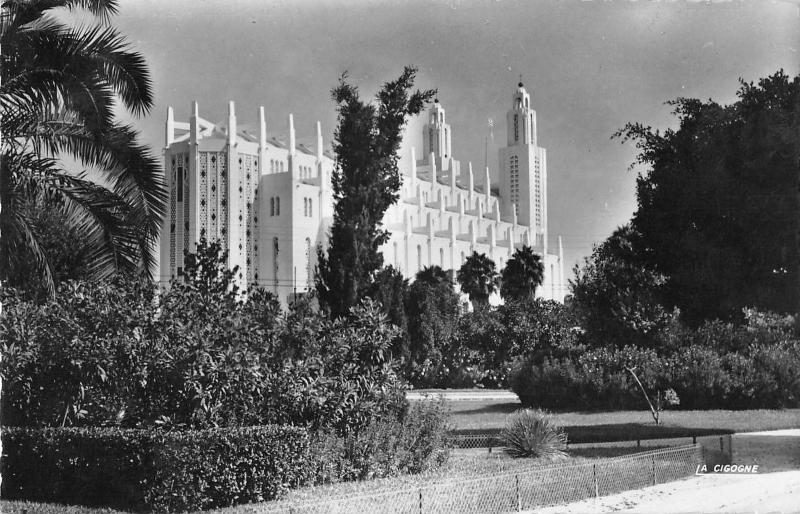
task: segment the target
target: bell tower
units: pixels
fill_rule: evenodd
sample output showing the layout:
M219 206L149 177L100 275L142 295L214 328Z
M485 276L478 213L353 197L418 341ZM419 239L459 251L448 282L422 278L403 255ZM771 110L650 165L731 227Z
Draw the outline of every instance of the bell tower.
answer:
M513 96L512 108L507 113L507 145L512 146L536 144L536 115L530 104L530 96L524 87L522 82L520 82L516 91Z
M423 130L423 155L427 158L432 152L439 162L446 160L452 156L451 145L451 130L450 125L446 123L445 111L437 98L428 112L428 118Z
M530 243L540 251L546 252L547 238L546 150L537 145L536 113L532 108L530 95L521 81L512 96L511 108L507 112L507 146L499 150L501 210L508 219L515 213L520 224L529 226L535 237Z

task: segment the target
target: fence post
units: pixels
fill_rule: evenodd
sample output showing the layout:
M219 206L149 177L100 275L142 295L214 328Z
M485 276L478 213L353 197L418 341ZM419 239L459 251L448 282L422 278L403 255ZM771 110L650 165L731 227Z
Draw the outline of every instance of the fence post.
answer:
M520 512L522 511L521 500L520 488L519 481L519 476L515 474L516 489L517 511Z
M729 458L732 464L733 461L732 456L732 434L731 436L729 433L728 438Z
M654 487L656 484L656 478L655 465L655 461L654 456L651 457L652 461L652 481Z
M420 488L419 491L419 514L422 514L423 512L423 495L422 488Z
M597 477L596 468L596 464L593 464L593 479L595 494L595 498L599 497L599 490Z

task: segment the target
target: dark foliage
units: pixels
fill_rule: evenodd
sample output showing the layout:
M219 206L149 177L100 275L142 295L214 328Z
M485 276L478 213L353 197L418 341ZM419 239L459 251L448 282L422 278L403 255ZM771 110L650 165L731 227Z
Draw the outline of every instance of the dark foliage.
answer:
M406 304L408 292L408 281L399 270L390 265L376 273L369 297L381 305L382 311L388 316L388 321L399 329L399 334L393 342L391 347L393 358L403 361L408 361L410 354L408 335L408 315L406 311Z
M2 498L65 504L79 504L145 511L181 511L216 508L277 498L293 486L309 483L314 479L313 470L307 463L312 457L306 430L294 427L260 426L252 427L169 432L158 430L136 430L112 428L60 428L38 429L3 428Z
M457 327L459 310L459 299L454 290L450 275L437 265L421 269L417 274L416 279L409 288L406 303L406 311L408 315L409 357L408 367L412 382L424 383L427 376L441 365L443 358L442 352L447 343L451 340Z
M341 76L339 85L331 91L338 110L338 124L334 136L334 152L336 156L336 166L333 173L332 184L335 204L327 254L320 248L317 281L320 302L335 317L346 315L371 289L374 275L384 264L378 248L388 240L388 232L380 227L387 208L396 202L401 181L397 154L402 136L402 129L408 117L419 113L436 92L431 90L411 92L417 69L407 66L398 79L384 84L377 96L377 104L361 101L357 88L346 82L346 75Z
M153 104L151 79L144 60L107 21L117 12L116 1L33 0L4 2L0 38L3 50L0 95L2 150L0 157L0 232L0 278L34 293L53 295L60 273L105 278L120 271L151 276L155 264L153 250L165 211L166 193L159 164L148 148L137 143L138 132L115 119L115 106L123 107L137 117L147 113ZM105 23L74 28L63 24L57 8L85 7ZM78 249L52 232L52 224L41 211L52 211L56 225L75 235ZM90 179L83 169L98 170L103 185ZM77 162L78 169L68 169L60 158Z
M2 330L3 423L24 426L98 426L199 428L277 423L333 427L343 432L402 411L405 404L400 383L392 364L389 347L397 332L373 304L355 308L349 320L332 321L313 311L293 311L283 317L270 293L256 290L243 299L231 281L234 272L223 268L224 258L218 244L200 243L197 254L187 256L185 281L177 281L156 299L153 287L120 278L109 283L64 283L55 301L37 304L5 290Z
M606 241L595 247L591 256L586 258L582 267L575 266L575 278L570 282L572 293L572 306L588 336L588 340L595 346L602 347L610 345L620 346L629 345L648 346L654 344L659 331L670 321L671 316L661 304L660 299L666 278L658 272L653 271L635 248L640 236L628 224L617 229Z
M659 351L629 346L616 349L594 349L570 356L556 355L529 358L517 364L510 378L511 386L524 404L545 408L590 410L605 409L639 409L647 407L635 382L625 368L634 368L647 391L666 391L671 388L676 391L682 409L707 409L718 408L741 409L794 407L800 405L800 342L791 330L779 329L771 324L759 325L756 319L750 326L742 327L714 322L695 330L674 325L660 337L667 339L679 338L679 345L664 341ZM678 334L666 335L677 328ZM751 312L750 319L759 318Z
M494 261L485 255L473 251L473 254L467 257L464 263L457 272L457 280L460 285L462 292L467 293L476 310L487 308L489 297L498 289L500 278L496 270Z
M451 446L450 431L444 401L416 402L398 421L379 421L344 437L328 432L318 433L312 444L314 448L314 463L319 474L318 482L326 483L387 477L405 473L421 473L443 465L448 459Z
M629 124L615 135L624 141L635 140L640 153L636 162L648 168L637 179L638 208L632 220L633 226L641 236L635 250L656 271L668 277L662 295L667 308L678 307L684 321L695 327L710 319L742 321L740 315L743 307L752 307L779 312L797 312L799 304L798 245L800 146L797 136L800 125L800 77L791 78L780 71L759 81L757 85L741 82L737 101L729 106L683 98L670 102L679 121L679 129L661 132L637 123Z
M525 245L521 248L516 250L507 263L501 274L501 282L500 295L507 300L516 300L535 297L536 288L542 284L544 277L544 265L541 256L533 252L531 247Z

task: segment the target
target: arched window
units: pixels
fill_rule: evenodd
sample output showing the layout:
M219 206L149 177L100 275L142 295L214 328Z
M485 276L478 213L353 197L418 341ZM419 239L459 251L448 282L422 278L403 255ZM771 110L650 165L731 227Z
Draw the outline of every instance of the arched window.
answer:
M282 161L280 161L279 166L279 170L280 172L284 172L285 171L284 166L284 162Z
M417 270L420 270L422 267L422 249L421 245L417 245Z
M462 250L461 254L460 265L464 265L463 264L465 261L465 254Z
M276 160L272 159L270 161L270 172L274 174L276 170L275 169L275 161Z
M271 197L270 200L270 216L274 216L275 214L275 197Z
M308 201L308 215L309 217L313 217L312 202L313 202L312 198L309 198Z
M445 265L444 260L444 252L443 248L440 248L439 254L440 260L440 268L441 266L444 270Z
M394 241L393 245L394 255L394 266L399 269L399 262L398 247L398 243Z
M280 215L280 197L275 197L275 215L278 216Z
M304 216L308 217L308 200L307 198L303 198L304 204Z

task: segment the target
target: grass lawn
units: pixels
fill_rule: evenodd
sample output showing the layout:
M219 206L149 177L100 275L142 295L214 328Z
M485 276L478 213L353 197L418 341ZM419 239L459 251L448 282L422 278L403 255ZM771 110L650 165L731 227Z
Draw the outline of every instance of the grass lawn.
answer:
M630 433L638 433L644 440L649 435L665 438L673 434L697 434L743 432L800 427L800 409L729 411L723 410L697 411L668 411L662 414L663 427L654 426L649 411L579 412L554 413L558 422L567 429L571 441L613 440L621 435L630 440ZM496 451L490 454L485 449L455 450L446 467L426 474L330 485L291 491L286 499L296 501L325 499L333 495L361 495L388 489L413 488L441 480L455 480L473 478L478 475L489 475L530 468L531 462L524 459L511 459ZM754 436L743 436L734 437L734 464L759 464L763 473L800 468L800 437ZM449 404L455 429L463 431L497 430L503 426L506 415L522 407L518 402L498 401L453 401ZM63 512L67 514L119 514L120 511L24 502L0 501L0 512L12 514L51 514ZM652 449L653 447L622 446L570 448L568 457L571 462L578 463ZM258 512L260 506L251 504L211 512L222 514L240 514ZM552 464L544 461L541 465Z
M697 429L699 436L710 429L720 433L757 431L800 427L800 409L788 409L784 410L744 410L740 411L720 410L693 411L671 410L660 413L663 427L655 427L649 411L573 412L554 413L557 422L564 427L573 427L582 429L585 434L593 431L588 427L603 427L595 430L611 434L638 426L641 430L660 429L667 431L680 429ZM507 415L522 407L519 402L481 400L477 401L454 401L448 402L454 428L461 431L496 430L503 427Z

